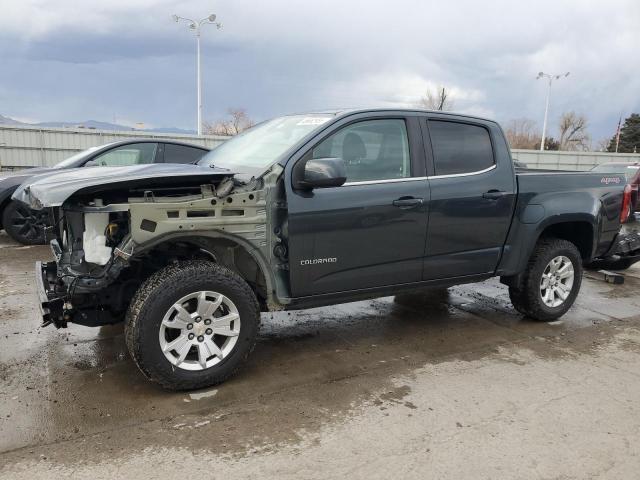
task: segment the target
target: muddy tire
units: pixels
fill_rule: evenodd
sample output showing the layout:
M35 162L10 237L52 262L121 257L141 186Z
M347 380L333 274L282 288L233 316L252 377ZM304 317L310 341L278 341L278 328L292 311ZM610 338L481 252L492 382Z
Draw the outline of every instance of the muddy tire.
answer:
M257 299L248 284L235 273L215 263L201 260L175 263L157 272L144 282L134 296L125 319L125 334L128 350L139 368L147 378L171 390L187 390L207 387L223 382L234 374L246 359L254 347L260 323L260 313Z
M553 238L543 238L537 244L519 281L509 287L509 293L512 303L516 310L530 318L540 321L552 321L566 313L573 304L579 292L583 273L581 256L575 245L569 241Z
M2 216L2 225L7 234L16 241L24 245L34 245L45 244L45 239L46 213L32 210L25 205L11 200L4 209Z

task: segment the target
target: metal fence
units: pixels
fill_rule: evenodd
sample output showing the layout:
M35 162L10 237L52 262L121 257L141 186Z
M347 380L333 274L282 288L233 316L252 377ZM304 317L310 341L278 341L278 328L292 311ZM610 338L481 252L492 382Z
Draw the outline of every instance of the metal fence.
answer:
M609 162L627 162L640 161L640 153L635 154L623 153L593 152L546 151L527 150L514 149L511 156L516 160L523 163L532 168L559 170L589 170L596 165Z
M174 140L201 145L213 149L228 138L223 136L205 136L153 133L137 131L112 131L72 128L44 128L0 125L0 170L8 170L44 166L52 166L78 152L93 146L97 146L116 141L139 138L165 140Z
M217 146L228 138L223 136L201 136L152 133L137 131L113 131L70 128L44 128L0 125L0 170L5 170L43 166L51 166L86 148L116 141L137 138L152 138L161 140L177 140L213 148ZM513 149L512 154L514 158L532 168L571 170L588 170L598 164L615 161L640 161L640 154L618 154L602 152L571 152L524 150Z

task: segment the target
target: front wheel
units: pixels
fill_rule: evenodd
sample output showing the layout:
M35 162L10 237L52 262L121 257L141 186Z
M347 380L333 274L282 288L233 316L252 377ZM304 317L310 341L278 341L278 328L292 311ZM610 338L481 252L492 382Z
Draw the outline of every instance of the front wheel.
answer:
M125 323L125 333L128 350L142 372L150 379L171 390L185 390L201 388L221 383L234 374L248 356L254 346L260 322L258 302L253 292L245 281L235 273L217 264L206 261L189 261L174 264L160 270L143 283L131 302Z
M25 245L33 245L44 244L46 240L45 235L45 228L48 224L48 217L46 212L33 210L27 206L15 201L11 201L4 209L2 217L2 225L8 235L18 242Z
M579 292L581 284L583 271L580 253L574 244L566 240L553 238L546 238L539 241L519 281L509 287L509 294L513 305L519 312L533 319L541 321L550 321L558 318L568 311L573 304Z

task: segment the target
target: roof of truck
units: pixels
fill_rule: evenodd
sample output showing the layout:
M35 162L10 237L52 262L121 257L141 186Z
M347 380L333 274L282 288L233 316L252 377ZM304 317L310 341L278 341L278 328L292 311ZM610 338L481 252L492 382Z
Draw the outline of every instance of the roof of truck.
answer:
M486 121L494 122L496 121L485 117L481 117L462 113L448 111L432 110L417 108L405 108L399 107L395 108L389 107L371 107L369 108L340 108L321 110L306 111L293 114L291 115L331 115L338 116L372 112L401 112L422 113L435 114L444 116L461 117Z

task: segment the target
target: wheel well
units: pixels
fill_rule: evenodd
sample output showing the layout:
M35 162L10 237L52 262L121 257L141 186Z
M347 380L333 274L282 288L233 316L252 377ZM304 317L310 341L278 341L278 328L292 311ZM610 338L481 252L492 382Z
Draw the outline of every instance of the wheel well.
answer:
M191 237L189 238L171 239L159 244L144 252L138 259L151 260L151 270L156 271L175 261L199 259L215 262L233 271L242 277L249 285L256 295L262 307L267 306L269 288L263 271L259 263L245 247L234 241L225 238Z
M551 225L544 229L540 237L555 237L569 241L577 247L583 259L590 259L593 251L593 227L590 223L578 221L579 222L565 222Z

